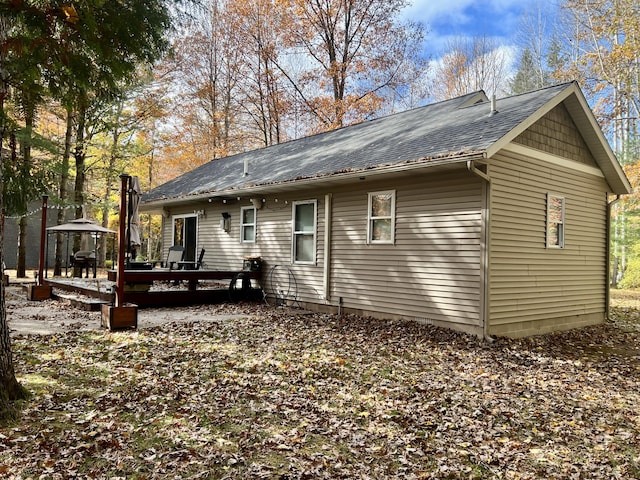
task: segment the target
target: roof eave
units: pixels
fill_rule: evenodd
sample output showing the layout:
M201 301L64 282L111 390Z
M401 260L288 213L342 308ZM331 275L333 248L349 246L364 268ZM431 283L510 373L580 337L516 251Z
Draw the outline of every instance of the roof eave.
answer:
M364 176L368 178L375 178L396 173L408 172L420 169L429 169L449 165L466 164L467 161L482 160L487 157L484 151L475 151L471 152L459 153L435 158L426 158L400 164L396 164L344 172L321 176L293 180L269 184L259 184L248 187L201 193L179 197L173 197L141 202L140 211L150 212L159 211L168 206L204 201L212 198L231 197L246 197L257 194L279 193L285 191L308 189L317 185L330 185L350 182L359 179Z

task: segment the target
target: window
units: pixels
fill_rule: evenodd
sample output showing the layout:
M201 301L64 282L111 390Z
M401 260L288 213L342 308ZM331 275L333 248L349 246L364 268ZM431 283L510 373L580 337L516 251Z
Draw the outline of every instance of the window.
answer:
M241 210L240 238L242 243L254 243L256 238L256 209L253 207L242 207Z
M395 228L395 191L385 191L381 192L375 192L369 193L368 206L368 243L394 243L395 236L394 232Z
M316 214L317 201L293 202L293 228L292 253L293 263L315 263L315 256Z
M547 248L564 248L564 233L565 201L564 197L548 194L547 195Z

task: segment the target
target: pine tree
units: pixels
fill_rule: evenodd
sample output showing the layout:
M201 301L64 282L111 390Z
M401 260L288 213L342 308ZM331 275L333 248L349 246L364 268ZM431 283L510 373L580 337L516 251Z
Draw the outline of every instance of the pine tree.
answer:
M91 0L73 5L51 0L44 0L39 2L0 2L0 108L0 160L3 151L1 147L7 135L11 121L5 109L5 103L10 87L17 87L25 83L25 66L29 67L29 73L38 72L42 82L37 82L47 89L48 95L61 100L66 107L85 106L92 95L109 95L116 91L120 80L134 73L140 63L152 63L168 48L165 33L171 26L171 7L182 2L181 0L132 0L127 3L97 0ZM11 403L25 395L24 390L16 380L13 367L4 299L4 286L0 283L0 418ZM84 145L76 143L76 150L82 157Z
M543 86L535 66L531 52L528 48L525 48L522 53L517 71L511 83L511 94L518 94L537 89Z

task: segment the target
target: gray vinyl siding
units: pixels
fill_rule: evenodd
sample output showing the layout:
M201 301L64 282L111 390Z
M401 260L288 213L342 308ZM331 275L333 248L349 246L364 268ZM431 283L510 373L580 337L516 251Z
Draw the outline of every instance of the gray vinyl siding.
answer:
M490 334L520 336L569 328L603 321L605 309L606 273L606 200L607 185L603 178L580 170L553 164L533 157L503 152L492 159L490 167L491 184L490 269L490 291L489 302ZM547 192L565 197L565 248L546 248L546 222Z
M363 184L360 188L333 195L332 263L331 274L332 283L331 300L334 304L341 298L343 307L367 313L372 312L418 320L475 332L480 325L480 292L481 182L466 171L434 175L396 181L392 184ZM367 222L368 192L392 189L396 190L396 224L394 244L367 244Z
M296 196L265 197L266 201L264 207L257 212L257 228L256 251L263 261L263 280L265 289L268 295L273 298L283 296L288 303L297 302L307 302L316 303L321 302L323 294L323 286L324 212L323 195L317 193L311 194L303 194ZM292 264L292 206L294 201L312 201L317 200L316 227L316 260L314 264ZM240 238L238 232L235 238Z

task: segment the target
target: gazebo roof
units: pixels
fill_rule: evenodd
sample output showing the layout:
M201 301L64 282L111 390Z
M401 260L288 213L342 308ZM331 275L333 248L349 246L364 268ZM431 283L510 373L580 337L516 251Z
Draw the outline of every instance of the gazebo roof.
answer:
M85 218L81 218L79 219L73 220L67 223L47 228L47 232L58 232L81 233L106 233L115 234L116 231L100 226L95 221Z

